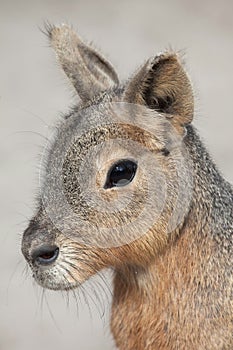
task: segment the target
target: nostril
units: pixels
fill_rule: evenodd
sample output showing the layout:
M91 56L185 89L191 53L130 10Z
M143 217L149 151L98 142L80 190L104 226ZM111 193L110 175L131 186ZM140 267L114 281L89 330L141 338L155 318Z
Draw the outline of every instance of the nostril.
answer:
M44 245L36 249L32 252L32 258L33 262L42 265L48 265L53 263L57 258L59 254L59 249L58 247L53 245L53 246Z

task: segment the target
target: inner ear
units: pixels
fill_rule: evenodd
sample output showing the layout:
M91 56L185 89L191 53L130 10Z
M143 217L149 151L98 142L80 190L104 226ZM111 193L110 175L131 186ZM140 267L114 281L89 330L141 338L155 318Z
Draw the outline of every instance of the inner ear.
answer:
M87 101L94 98L97 95L119 84L117 75L111 64L102 56L90 46L84 43L72 29L65 25L60 26L62 27L49 27L49 36L51 44L56 53L58 61L72 84L83 101Z
M152 64L144 83L145 85L145 89L142 89L142 93L144 101L145 101L146 105L153 109L155 109L163 113L172 113L172 106L174 103L174 98L172 89L168 86L170 79L168 81L168 74L172 74L168 70L169 66L169 62L166 60L162 60L158 63L156 59L155 62L151 62Z
M172 96L166 95L168 96L158 97L154 97L149 88L148 91L145 92L144 98L145 102L149 107L158 111L158 112L172 114L173 112L174 99Z
M143 104L159 112L169 115L169 117L174 118L174 122L183 125L190 123L193 117L193 108L194 108L192 87L188 77L176 53L165 53L148 60L146 63L133 77L126 86L124 98L127 102L139 104Z

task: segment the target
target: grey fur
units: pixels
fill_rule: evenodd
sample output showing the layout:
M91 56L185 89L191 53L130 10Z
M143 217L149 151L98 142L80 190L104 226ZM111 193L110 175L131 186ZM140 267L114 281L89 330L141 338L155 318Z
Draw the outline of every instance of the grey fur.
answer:
M221 175L191 123L193 118L193 90L177 54L167 52L150 60L125 84L119 85L116 73L108 62L81 41L71 29L65 26L59 28L51 27L49 33L52 45L65 72L82 100L58 127L52 144L48 147L42 186L43 202L40 198L37 212L24 233L22 244L22 251L32 269L37 282L50 289L69 289L74 288L104 267L114 267L114 291L111 326L118 348L125 350L155 349L182 350L233 350L233 278L232 274L233 252L233 188ZM112 156L130 155L133 159L138 152L129 144L118 141L123 140L133 138L147 148L164 171L168 192L163 211L158 221L138 238L124 245L105 247L97 244L102 237L101 225L112 227L132 222L131 235L143 228L143 222L137 227L133 226L134 218L138 215L150 196L143 172L136 176L133 184L123 190L102 191L107 167L103 161L110 162ZM86 203L86 191L93 177L98 179L97 189L112 207L113 198L125 198L135 190L128 210L113 214L108 212L100 213L97 207L88 207ZM70 215L64 216L62 200L50 209L63 228L58 228L46 208L46 198L60 196L60 188L55 179L62 156L62 181L67 202L76 214L77 222ZM58 260L46 269L32 262L32 252L42 245L55 244L61 249ZM185 202L186 193L182 193L185 207L177 225L171 232L168 228L168 222L180 189L179 182L192 194ZM77 174L89 150L107 140L113 140L109 149L100 148L98 156L92 160L93 168L87 168L87 176L77 180ZM122 115L117 115L110 105L118 102L129 102L143 107L142 114L126 114L127 123L122 123ZM81 220L92 223L97 233L95 238L93 232L82 229ZM175 166L181 163L179 180ZM145 154L138 154L139 165ZM156 212L150 211L148 218L152 217ZM137 125L145 125L145 129L139 129ZM78 135L78 129L87 131ZM71 139L71 146L65 151ZM152 171L149 166L147 176Z

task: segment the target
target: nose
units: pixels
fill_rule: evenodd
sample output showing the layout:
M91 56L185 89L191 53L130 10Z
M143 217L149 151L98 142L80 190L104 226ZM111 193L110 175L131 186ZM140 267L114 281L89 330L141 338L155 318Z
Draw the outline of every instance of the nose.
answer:
M33 263L35 263L39 265L49 265L55 262L59 254L59 249L57 246L53 245L43 245L38 248L37 248L32 252L31 256Z

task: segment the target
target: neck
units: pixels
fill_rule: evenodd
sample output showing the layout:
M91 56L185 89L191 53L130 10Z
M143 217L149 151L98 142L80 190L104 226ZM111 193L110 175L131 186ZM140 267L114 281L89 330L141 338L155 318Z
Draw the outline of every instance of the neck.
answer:
M188 151L193 164L194 183L193 190L193 195L191 209L189 215L189 219L194 227L192 231L197 242L203 238L211 238L218 245L218 249L221 249L221 246L226 239L226 232L233 232L233 227L232 225L233 209L232 203L233 199L233 191L232 187L222 176L205 148L196 132L192 126L188 127L187 139L185 140Z
M194 130L190 127L185 141L194 165L193 173L194 187L190 210L178 232L174 233L176 239L172 240L162 253L156 255L145 267L126 266L119 270L115 274L111 324L112 330L118 346L123 349L140 349L145 348L145 344L151 344L150 349L187 349L187 344L190 349L220 349L221 339L228 339L229 345L232 338L232 330L228 329L222 325L231 324L232 319L230 298L229 277L232 273L232 253L229 249L232 245L233 221L232 203L233 195L232 189L228 183L223 180L199 139ZM179 332L174 332L180 324Z
M222 177L213 162L194 129L190 125L185 141L189 154L193 164L193 194L189 212L186 217L182 225L172 234L176 239L170 243L163 253L158 256L155 256L151 263L144 267L131 265L126 265L116 271L116 281L122 280L122 289L126 288L135 288L140 290L140 286L148 286L149 281L154 284L154 280L151 277L151 270L155 266L157 271L159 265L171 266L172 262L176 265L178 260L183 262L181 263L190 265L191 261L195 266L198 262L203 263L203 258L208 257L216 243L221 245L218 228L222 224L223 216L219 211L220 207L222 211L224 208L229 207L229 203L223 199L228 198L230 193L232 201L232 188ZM225 221L231 221L226 219L226 215L224 215ZM199 260L201 255L202 261ZM168 272L164 271L165 275ZM147 278L147 283L144 282Z

